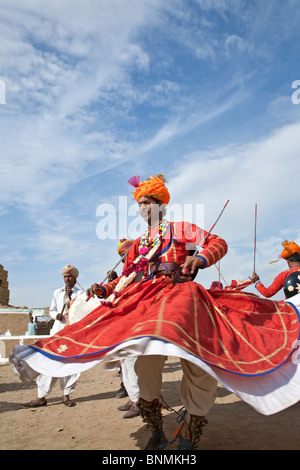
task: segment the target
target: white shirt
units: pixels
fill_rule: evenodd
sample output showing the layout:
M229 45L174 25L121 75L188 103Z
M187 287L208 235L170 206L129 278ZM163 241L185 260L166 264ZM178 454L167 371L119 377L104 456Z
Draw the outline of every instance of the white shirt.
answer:
M56 319L57 314L61 313L66 314L69 307L66 305L64 309L65 302L69 301L69 296L66 295L65 286L54 291L52 301L50 307L49 313L52 319L56 320L55 321L49 335L53 335L64 328L66 324L66 318L64 317L62 321ZM84 293L84 290L75 284L72 288L71 300L73 300L83 293Z

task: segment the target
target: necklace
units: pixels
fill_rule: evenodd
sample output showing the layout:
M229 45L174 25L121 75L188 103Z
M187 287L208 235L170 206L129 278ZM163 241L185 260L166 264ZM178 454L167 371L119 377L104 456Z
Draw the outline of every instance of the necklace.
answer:
M164 236L166 232L167 228L169 224L166 220L162 220L159 224L157 224L154 226L150 226L146 232L142 236L139 243L139 253L144 256L148 253L150 249L154 247ZM156 235L153 239L150 240L150 232L151 228L155 228L158 227L158 231Z
M149 229L141 238L139 245L139 256L127 267L111 295L104 301L101 302L101 304L109 307L113 306L112 302L119 297L121 292L128 286L131 284L139 272L143 271L148 264L151 259L158 250L161 245L162 240L165 233L169 224L167 221L162 221L159 225L159 229L157 234L155 238L150 242L149 237Z

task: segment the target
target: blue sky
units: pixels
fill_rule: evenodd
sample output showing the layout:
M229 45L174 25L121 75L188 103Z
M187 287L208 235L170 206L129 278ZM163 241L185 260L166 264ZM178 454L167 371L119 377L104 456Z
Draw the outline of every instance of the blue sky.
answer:
M202 227L209 230L228 198L230 202L214 231L228 241L229 252L221 263L221 271L225 281L247 278L253 271L254 209L258 203L256 270L265 284L269 285L277 273L286 268L285 262L268 264L279 256L283 239L293 239L300 244L300 228L298 223L299 187L297 171L300 161L300 94L294 82L300 80L299 54L300 14L299 0L112 0L9 0L0 0L0 262L9 273L10 305L41 307L49 305L53 290L62 285L61 269L66 263L74 264L80 271L79 282L84 288L101 281L118 260L116 249L118 238L101 239L98 232L101 209L105 203L116 208L117 226L120 222L119 197L128 198L128 208L133 205L127 180L135 174L144 178L157 173L165 174L171 194L170 206L179 208L179 213L198 223L193 207L202 206ZM197 280L206 287L219 276L217 270L212 267L198 275ZM128 224L136 218L131 211L127 216ZM184 207L192 208L192 212L185 212Z

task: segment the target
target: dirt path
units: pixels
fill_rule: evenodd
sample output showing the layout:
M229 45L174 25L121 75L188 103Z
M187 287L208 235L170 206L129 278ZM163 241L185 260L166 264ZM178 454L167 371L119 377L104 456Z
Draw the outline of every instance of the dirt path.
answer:
M149 432L139 416L125 421L122 417L123 413L117 410L117 406L126 402L128 398L116 399L116 393L120 386L120 380L117 372L106 371L100 365L82 374L79 380L73 397L77 402L77 406L72 408L61 405L61 393L58 383L48 398L48 405L42 408L32 409L23 409L20 404L30 400L36 396L36 388L35 383L25 388L11 370L10 364L0 365L0 399L1 403L0 450L139 450L144 448L149 436ZM212 450L300 450L300 403L276 415L264 416L259 414L233 394L219 386L215 405L207 416L209 423L206 428L198 449ZM180 364L177 358L169 358L164 371L163 395L167 404L176 411L163 410L166 435L171 440L178 426L176 413L181 408L179 389L181 374ZM170 450L177 448L177 441L166 448Z

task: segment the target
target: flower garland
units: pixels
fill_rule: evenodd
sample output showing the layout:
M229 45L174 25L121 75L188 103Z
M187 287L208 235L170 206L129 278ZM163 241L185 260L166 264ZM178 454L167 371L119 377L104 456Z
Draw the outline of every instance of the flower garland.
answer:
M112 302L119 297L121 292L128 286L131 284L139 272L143 271L148 264L151 259L158 250L161 245L162 240L166 232L167 228L169 224L167 221L163 220L159 225L158 231L155 238L150 241L149 236L149 230L142 236L139 245L139 256L127 267L114 290L110 296L105 300L101 302L101 304L109 307L113 306Z

